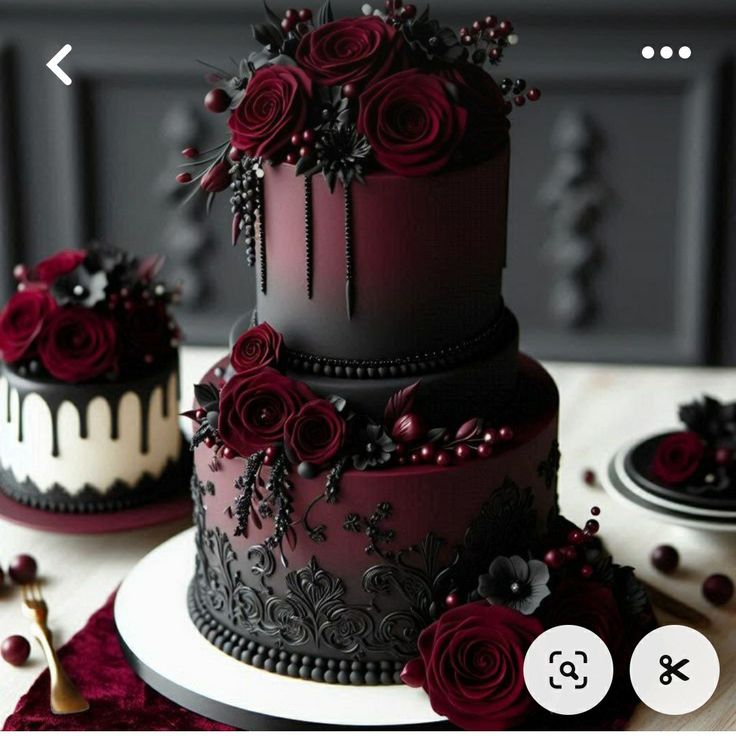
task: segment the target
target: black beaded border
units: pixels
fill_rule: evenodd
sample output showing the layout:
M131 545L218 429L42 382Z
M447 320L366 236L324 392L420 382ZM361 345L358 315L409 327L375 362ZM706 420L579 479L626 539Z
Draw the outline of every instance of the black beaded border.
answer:
M329 658L289 652L285 649L258 644L216 621L199 600L196 591L196 581L191 581L188 592L188 609L191 620L201 635L222 652L244 663L279 675L322 683L342 685L402 685L400 675L405 663L382 660L378 662L362 662L345 659Z
M181 457L177 460L169 460L162 474L156 478L146 472L135 488L119 481L114 483L105 494L90 486L85 487L78 495L69 494L63 487L57 484L46 492L40 491L32 481L18 482L10 471L0 468L0 492L17 502L34 509L53 513L89 515L127 510L170 498L189 491L189 483L187 479L192 473L192 456L183 445Z
M289 369L305 373L321 374L330 377L354 379L369 379L410 376L435 372L451 368L466 360L481 354L490 347L493 339L503 328L513 324L511 313L504 307L500 317L489 327L475 336L450 347L396 359L358 360L329 358L313 354L296 351L286 351L286 362Z

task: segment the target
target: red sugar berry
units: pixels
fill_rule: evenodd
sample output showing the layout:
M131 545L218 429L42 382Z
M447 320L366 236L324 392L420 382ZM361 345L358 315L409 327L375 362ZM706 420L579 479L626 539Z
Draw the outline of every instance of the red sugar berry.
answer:
M195 420L199 422L201 422L205 419L206 415L206 411L204 409L200 408L196 410L195 416Z
M435 458L435 449L430 443L421 447L419 451L420 457L423 462L432 462Z
M304 22L308 22L312 20L313 15L311 9L307 8L299 9L298 17L300 21Z
M342 96L348 99L352 99L358 96L358 87L352 83L348 83L343 86L341 90Z
M522 95L517 95L513 97L514 101L514 104L518 107L520 107L524 105L526 101L526 98Z
M211 449L214 445L215 443L213 438L208 436L203 441L203 443L206 447Z
M597 534L600 528L600 524L596 519L591 519L586 522L585 530L588 534L593 535Z
M302 146L299 150L299 155L301 158L305 158L311 155L311 148L308 146Z
M194 159L199 158L199 152L197 148L193 147L188 147L182 150L182 154L185 158Z
M302 139L301 135L297 133L295 133L290 137L290 142L292 146L297 147L301 145Z
M472 44L473 42L473 38L470 34L466 34L461 37L461 43L464 45L468 46Z
M8 569L8 574L13 581L18 584L24 584L32 582L36 579L37 573L37 564L35 559L31 556L27 554L22 554L16 556L10 563Z
M181 184L185 184L192 181L192 177L191 173L187 172L181 172L176 177L176 181Z
M527 98L532 102L539 100L541 96L541 91L537 88L530 88L527 93Z
M495 429L490 429L485 432L483 437L484 441L492 444L497 442L500 438L497 430Z
M592 469L585 469L583 473L583 481L586 485L591 486L597 486L598 482L597 481L597 477L595 473Z
M419 453L415 452L413 452L410 456L410 460L411 464L417 465L418 464L422 461L422 459Z
M281 28L284 33L289 33L293 30L297 23L297 19L290 19L285 17L280 24Z
M734 594L734 584L730 577L723 574L713 574L706 578L703 583L702 590L703 596L711 603L717 606L724 605L730 601Z
M412 4L408 4L403 7L401 15L405 19L410 20L416 17L417 9L416 5Z
M229 149L228 158L234 162L240 161L244 157L244 152L237 148L233 146Z
M715 455L715 460L717 464L722 465L727 465L731 463L733 459L733 452L729 448L721 447L716 450Z
M576 558L578 553L576 548L572 545L568 545L561 548L561 551L566 560L573 560Z
M29 658L31 649L28 640L19 635L14 635L5 639L0 646L0 655L5 661L14 666L22 666Z
M453 591L446 596L445 601L445 606L449 609L456 607L459 603L459 597L456 592Z
M288 8L284 13L284 18L290 20L298 20L299 14L297 10L293 8Z
M470 31L467 27L461 27L459 31L459 36L462 37L468 35L469 35Z
M237 453L231 448L226 446L223 450L223 457L226 459L233 459L237 457Z
M591 577L593 573L593 569L591 565L586 564L581 567L580 572L581 577L586 578L586 579Z
M205 106L210 112L217 113L221 113L227 110L231 103L231 99L225 90L218 88L214 88L207 93L204 102Z
M315 136L313 129L305 129L302 134L302 138L303 142L307 144L311 144L314 142Z
M508 442L512 440L514 436L513 430L509 426L504 426L499 429L498 435L500 440L504 442Z
M479 457L486 458L491 456L493 451L493 445L489 442L483 442L478 446L477 451Z
M556 549L550 549L545 553L544 557L544 561L547 566L552 569L559 569L564 563L564 557L560 550Z
M287 153L287 154L285 158L285 162L292 165L296 164L298 159L296 154L292 152Z
M489 58L491 62L496 62L500 60L502 53L499 48L494 47L489 49L488 54ZM492 33L496 30L494 29L490 32Z
M572 544L577 545L582 544L585 540L585 536L583 532L578 529L574 529L569 532L567 538L568 542Z
M513 26L511 22L507 20L503 20L498 26L498 30L499 29L503 35L509 35L513 30Z
M435 459L436 464L444 467L450 465L451 461L451 457L449 453L445 451L441 451L436 454Z
M486 16L483 22L486 28L491 28L495 27L498 21L496 16L490 15Z
M659 545L651 552L650 561L654 568L664 573L671 573L678 567L679 561L679 554L676 548L670 545Z
M475 20L472 24L472 30L476 32L480 32L481 31L483 27L483 23L479 20Z
M472 455L472 449L469 445L465 444L460 444L455 449L455 455L458 460L463 461L470 459Z
M600 507L594 506L591 509L591 513L593 516L597 516L600 515L601 511Z

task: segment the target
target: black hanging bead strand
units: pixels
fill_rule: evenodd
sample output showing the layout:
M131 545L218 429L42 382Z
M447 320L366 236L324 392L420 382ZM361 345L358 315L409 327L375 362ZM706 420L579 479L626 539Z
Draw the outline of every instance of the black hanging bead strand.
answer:
M344 218L345 252L346 306L348 319L351 319L354 311L354 293L353 272L354 268L353 257L352 207L352 194L350 184L345 184L343 188L344 196Z
M267 288L266 233L265 208L263 170L259 167L257 178L257 203L260 238L260 288L262 293L266 294Z
M307 297L311 300L313 296L313 239L312 218L313 214L312 209L312 176L306 176L304 184L305 188L305 259L306 275Z

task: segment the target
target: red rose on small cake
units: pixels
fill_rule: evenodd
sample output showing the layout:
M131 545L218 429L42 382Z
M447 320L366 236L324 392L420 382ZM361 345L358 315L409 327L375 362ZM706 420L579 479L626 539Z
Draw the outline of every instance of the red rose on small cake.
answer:
M182 445L176 410L178 398L178 330L169 312L176 295L156 278L162 261L154 258L141 261L111 247L86 250L66 250L50 256L31 268L17 266L18 290L0 313L0 490L20 502L50 510L70 512L91 512L123 508L156 498L182 486Z

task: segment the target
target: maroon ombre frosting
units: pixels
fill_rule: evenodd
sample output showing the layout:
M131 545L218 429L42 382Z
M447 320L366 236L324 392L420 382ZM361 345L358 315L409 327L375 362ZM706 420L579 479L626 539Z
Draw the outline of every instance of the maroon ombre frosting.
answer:
M356 359L388 359L449 348L488 329L502 312L501 283L505 258L509 147L503 146L493 158L478 165L429 177L407 178L388 173L369 174L364 184L352 184L353 313L350 319L346 311L345 208L341 183L332 194L321 175L312 179L313 295L308 297L305 263L305 181L288 165L265 167L265 294L259 290L257 304L258 322L269 322L285 335L290 349L326 357Z

